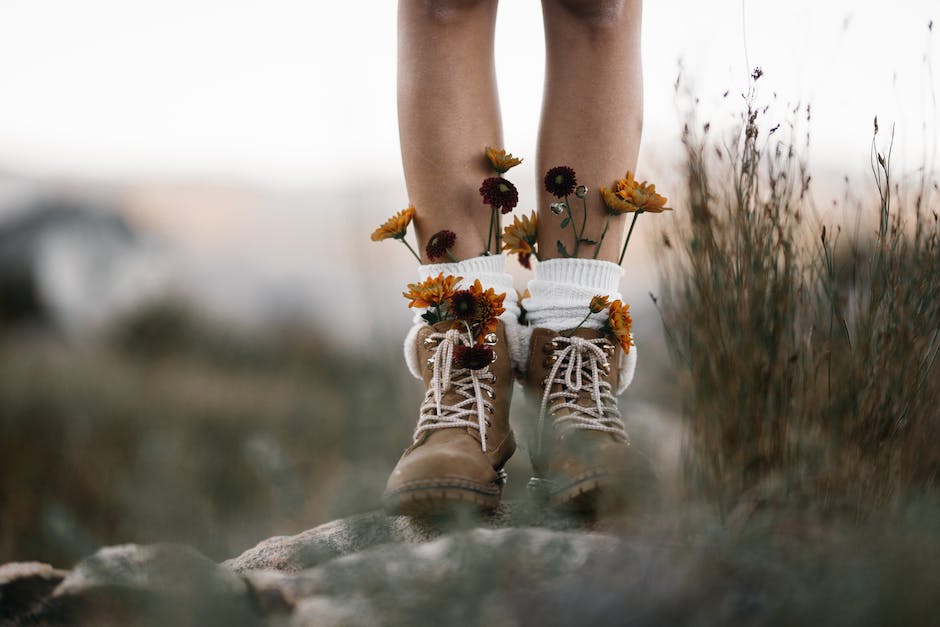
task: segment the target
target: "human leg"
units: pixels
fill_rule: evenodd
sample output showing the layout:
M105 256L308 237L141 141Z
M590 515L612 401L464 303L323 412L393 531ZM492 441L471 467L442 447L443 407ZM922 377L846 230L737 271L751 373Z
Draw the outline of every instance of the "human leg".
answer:
M617 262L624 229L624 216L609 216L598 189L635 168L642 126L642 85L640 61L640 0L543 0L546 35L546 81L537 160L540 173L560 164L575 169L579 183L589 186L584 238L599 240L609 218L611 224L595 259L595 245L582 244L576 258L564 258L555 245L560 240L569 252L575 253L571 228L561 229L561 219L547 208L557 200L543 188L539 189L539 249L543 258L529 287L531 298L526 301L527 318L533 328L525 378L527 388L541 400L540 418L532 451L537 480L554 505L596 511L602 499L617 495L620 478L635 460L627 454L628 441L615 396L631 381L636 357L636 346L621 345L603 331L606 313L592 316L572 332L586 316L592 297L599 294L611 301L620 300L619 283L622 272ZM568 198L576 221L580 223L581 199Z

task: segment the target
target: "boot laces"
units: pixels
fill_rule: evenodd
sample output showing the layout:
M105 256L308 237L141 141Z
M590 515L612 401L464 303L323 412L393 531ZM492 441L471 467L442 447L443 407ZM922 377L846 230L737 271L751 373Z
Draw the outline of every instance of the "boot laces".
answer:
M610 433L617 440L623 442L629 441L611 385L603 376L601 370L608 373L610 366L607 353L603 348L610 343L605 338L587 339L575 336L569 337L559 335L553 339L554 364L544 383L544 389L539 418L539 451L542 446L544 422L549 412L554 418L554 427L561 436L574 430L589 430ZM589 393L589 399L583 399L583 390ZM561 387L556 391L551 391L556 385ZM569 410L560 415L561 410Z
M486 430L490 423L487 414L493 412L494 406L490 399L494 398L495 391L492 385L497 378L487 367L479 370L453 367L453 348L459 344L471 346L472 342L455 328L443 333L431 333L428 338L437 342L433 357L433 369L430 384L420 408L420 417L413 436L416 443L423 433L446 428L471 428L479 431L482 451L487 452ZM442 403L443 396L452 390L459 399L452 404Z

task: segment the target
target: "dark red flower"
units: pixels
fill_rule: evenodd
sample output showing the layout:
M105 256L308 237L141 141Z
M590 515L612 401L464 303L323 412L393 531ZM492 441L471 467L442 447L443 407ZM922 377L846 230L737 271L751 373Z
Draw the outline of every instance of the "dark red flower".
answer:
M518 193L516 188L509 180L499 177L491 177L484 180L479 190L485 203L490 205L494 209L500 209L503 214L509 213L518 203Z
M519 262L523 267L527 269L531 269L531 265L530 261L532 253L528 252L529 253L524 253L520 252L517 257Z
M426 253L428 258L433 261L444 257L448 250L454 246L456 239L456 233L445 229L438 232L431 236L426 246Z
M482 345L464 346L466 345L458 345L454 347L453 358L453 364L459 368L466 368L472 370L478 370L486 367L493 362L494 354L493 350L490 346Z
M459 290L449 299L451 313L458 320L472 322L478 313L478 304L476 296L469 290Z
M559 199L571 194L575 189L577 185L576 173L573 169L567 166L557 166L550 169L545 175L544 184L546 191Z

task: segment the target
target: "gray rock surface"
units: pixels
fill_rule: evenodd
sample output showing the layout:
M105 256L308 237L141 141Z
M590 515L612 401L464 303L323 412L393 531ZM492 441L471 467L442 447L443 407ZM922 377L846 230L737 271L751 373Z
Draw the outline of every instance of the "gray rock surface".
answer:
M507 503L490 518L414 519L373 512L335 521L297 535L271 538L220 566L190 547L168 544L106 547L78 563L68 574L45 565L11 564L0 569L0 625L374 625L471 624L504 625L522 624L503 610L520 590L535 589L578 574L585 565L609 555L631 550L621 538L609 531L616 521L600 525L549 514L530 503Z

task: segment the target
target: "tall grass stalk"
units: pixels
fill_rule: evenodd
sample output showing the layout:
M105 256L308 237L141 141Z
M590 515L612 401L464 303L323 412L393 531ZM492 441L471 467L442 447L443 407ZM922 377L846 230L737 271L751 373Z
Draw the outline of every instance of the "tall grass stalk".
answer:
M769 128L763 119L769 109L756 103L759 72L755 70L738 131L730 142L716 139L689 114L683 135L687 179L685 210L678 211L676 232L666 236L659 305L670 352L678 366L688 427L686 476L690 490L713 500L723 512L757 495L789 498L805 496L811 504L861 517L898 503L900 498L935 491L940 458L936 444L940 429L940 261L938 189L925 168L914 199L892 177L889 148L880 150L877 120L871 149L878 231L849 236L814 213L811 197L811 178L803 153L809 142L810 107L792 108L789 122Z

